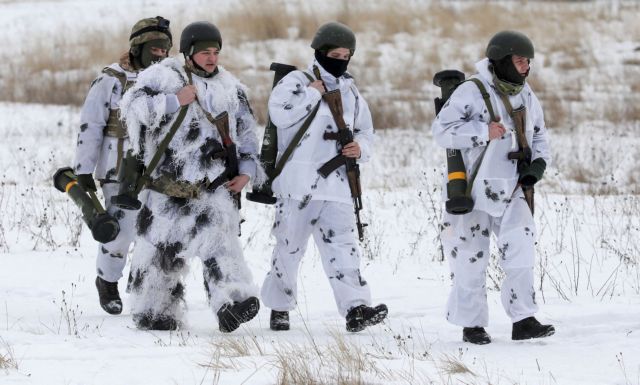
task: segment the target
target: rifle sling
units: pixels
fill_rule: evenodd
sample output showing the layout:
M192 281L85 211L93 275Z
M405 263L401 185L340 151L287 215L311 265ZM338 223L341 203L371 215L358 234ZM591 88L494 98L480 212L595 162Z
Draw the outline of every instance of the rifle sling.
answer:
M273 173L270 177L272 181L279 176L289 158L295 149L310 126L318 111L321 101L319 101L313 110L296 133L290 143L281 156L274 168ZM301 71L308 79L310 83L314 81L314 78L305 71Z
M142 178L143 183L139 184L136 189L136 193L138 193L146 186L147 181L151 180L151 174L157 166L161 158L178 129L186 116L189 105L188 104L181 107L177 117L166 136L162 140L149 164L146 168ZM191 78L189 74L189 80L188 84L191 84Z

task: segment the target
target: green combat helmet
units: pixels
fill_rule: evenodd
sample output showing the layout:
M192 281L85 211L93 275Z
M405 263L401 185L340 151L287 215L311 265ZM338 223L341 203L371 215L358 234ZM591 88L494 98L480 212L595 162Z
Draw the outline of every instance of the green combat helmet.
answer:
M494 35L489 42L486 51L486 56L490 59L496 61L510 55L516 55L532 59L534 58L534 47L530 39L522 33L515 31L501 31Z
M310 47L320 51L327 50L340 47L349 49L352 56L356 48L356 40L355 35L349 27L339 22L330 22L323 25L318 29L312 42Z
M151 48L154 47L165 49L168 53L172 46L172 36L169 27L170 22L159 15L154 18L148 18L138 21L133 27L129 39L131 60L137 69L144 68L161 58L156 57L151 54Z

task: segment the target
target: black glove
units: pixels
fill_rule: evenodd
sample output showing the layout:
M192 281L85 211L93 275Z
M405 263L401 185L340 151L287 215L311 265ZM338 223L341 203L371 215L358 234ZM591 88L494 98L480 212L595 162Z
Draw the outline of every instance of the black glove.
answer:
M93 191L97 191L97 189L92 174L80 174L78 175L77 176L77 182L80 187L86 192Z
M528 165L522 163L518 170L520 175L519 179L519 183L524 186L532 186L540 180L541 180L543 175L546 168L546 161L542 158L537 158Z

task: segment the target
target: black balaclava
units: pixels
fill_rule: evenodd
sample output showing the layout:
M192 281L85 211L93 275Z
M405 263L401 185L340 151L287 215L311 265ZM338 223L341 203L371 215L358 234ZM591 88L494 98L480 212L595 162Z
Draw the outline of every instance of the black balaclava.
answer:
M517 70L512 60L512 56L510 55L496 61L491 60L493 67L495 75L501 80L511 83L519 85L524 85L525 80L529 73L529 70L523 77Z
M326 56L326 51L315 50L315 57L319 64L328 72L337 78L343 75L346 71L350 60L344 60L332 58Z

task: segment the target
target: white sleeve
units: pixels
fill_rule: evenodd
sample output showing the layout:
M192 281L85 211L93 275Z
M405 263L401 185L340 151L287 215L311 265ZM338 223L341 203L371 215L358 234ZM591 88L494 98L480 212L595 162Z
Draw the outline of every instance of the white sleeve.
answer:
M280 129L287 129L292 127L299 123L308 117L317 103L321 100L321 95L319 91L312 87L308 87L309 79L300 71L293 71L283 78L272 91L269 99L268 106L270 120Z
M102 142L104 137L104 129L107 123L111 106L111 98L117 79L105 74L102 74L92 82L86 98L81 110L80 125L77 140L77 144L74 165L74 171L78 174L89 174L93 173L101 151Z
M359 92L357 92L358 97L359 109L354 130L354 140L359 144L361 151L361 155L357 162L366 162L370 160L373 154L373 149L376 136L375 135L373 126L371 113L368 104Z
M471 82L465 82L456 89L438 114L432 125L432 132L435 140L438 145L445 148L458 149L472 148L487 145L489 141L488 121L490 120L484 101L477 86Z
M531 92L531 111L534 128L533 137L531 145L532 155L532 160L539 158L543 158L548 168L552 161L550 147L548 143L546 125L544 119L544 114L541 105L539 101L533 92Z

